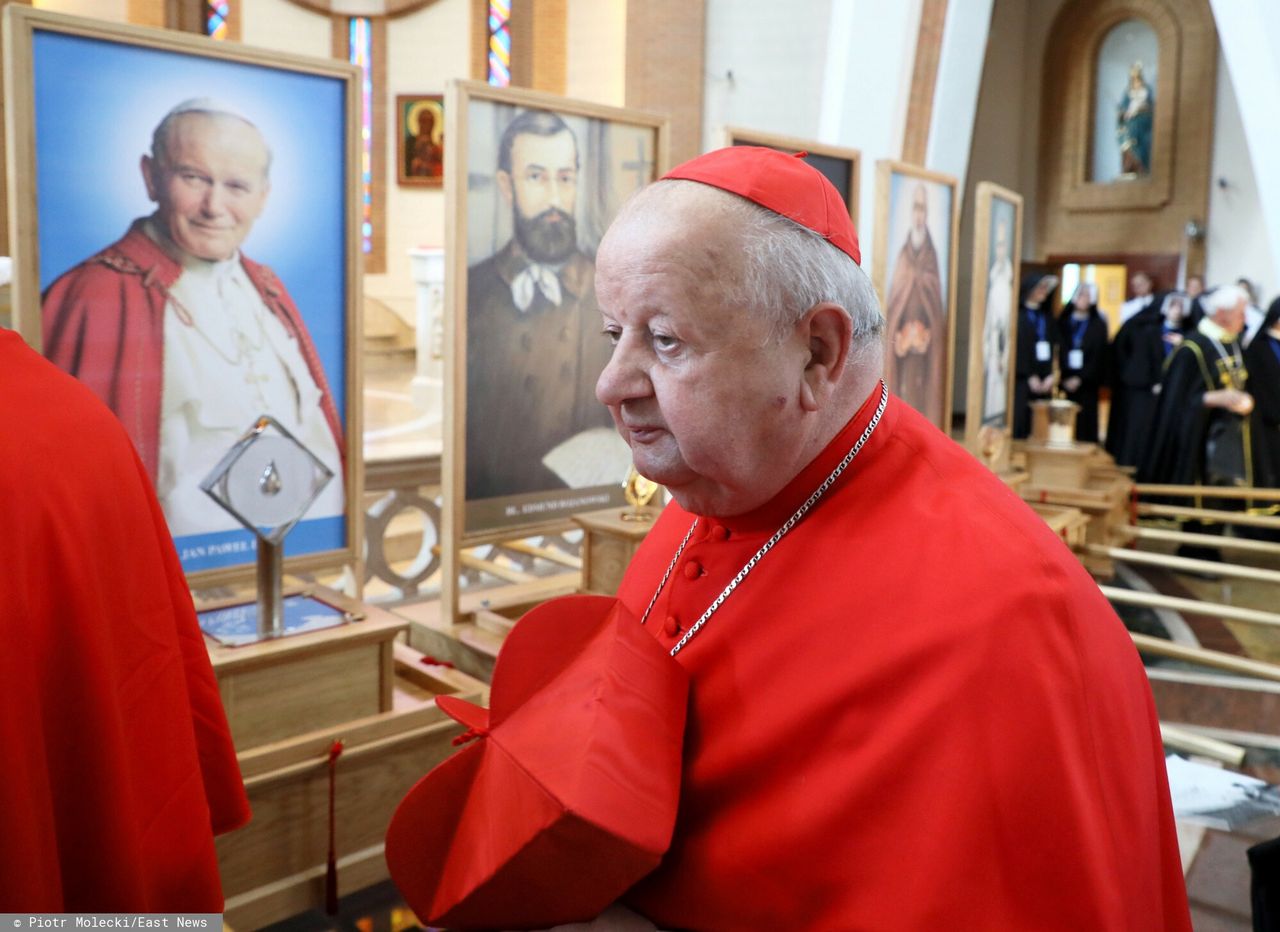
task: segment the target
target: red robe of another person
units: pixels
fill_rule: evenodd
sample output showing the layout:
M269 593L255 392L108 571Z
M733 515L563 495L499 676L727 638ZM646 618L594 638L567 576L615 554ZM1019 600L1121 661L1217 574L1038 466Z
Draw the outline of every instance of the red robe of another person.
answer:
M677 657L692 677L680 806L673 843L659 868L624 898L661 927L707 930L1181 930L1190 925L1157 719L1142 664L1124 627L1087 573L1041 519L971 456L893 397L872 437L823 500L767 553ZM646 624L662 645L672 645L853 446L879 401L879 387L841 435L773 501L751 513L724 519L701 519ZM694 517L673 503L665 511L629 568L618 595L638 618L644 611Z
M246 823L249 809L221 701L187 586L148 477L122 426L90 391L26 347L15 332L0 330L0 643L0 912L221 912L223 903L213 836Z

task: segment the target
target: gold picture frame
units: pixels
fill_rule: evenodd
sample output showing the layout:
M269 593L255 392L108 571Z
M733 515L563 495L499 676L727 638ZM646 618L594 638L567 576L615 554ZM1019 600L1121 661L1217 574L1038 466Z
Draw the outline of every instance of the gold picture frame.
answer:
M166 328L145 321L166 320L173 303L162 275L131 265L118 246L152 241L145 229L152 199L139 161L150 156L153 129L176 104L207 96L207 87L218 86L220 101L255 126L271 151L271 181L245 242L246 255L241 264L272 316L281 323L320 391L318 403L340 462L341 501L317 502L287 538L285 572L312 572L352 566L362 579L363 543L361 252L357 177L347 169L359 159L359 70L345 63L281 54L177 32L123 25L12 5L4 9L5 85L9 232L14 265L14 326L28 343L89 384L122 419L154 480L160 478L166 428L161 423ZM256 573L252 534L228 517L229 526L191 509L180 521L159 490L188 582L194 589L252 582ZM57 283L86 281L99 266L131 273L130 288L141 296L129 303L108 291ZM201 468L172 471L172 489L181 487L186 505L202 501L196 488L205 473L201 454L172 460ZM243 412L244 430L250 426L267 409ZM93 318L118 322L119 327L93 325ZM85 157L84 140L92 140L93 158ZM211 386L208 400L223 395Z
M877 160L875 240L871 278L881 302L886 320L886 383L891 390L946 433L950 426L955 334L956 278L960 206L958 184L954 177L897 161ZM913 206L922 191L925 202L924 234L916 246L912 233L914 227ZM927 263L917 282L911 265L898 270L900 261Z
M423 95L396 95L397 157L397 181L401 186L435 188L443 188L445 132L444 95L440 94ZM421 125L424 119L428 121L426 126Z
M976 450L981 429L987 427L1003 432L1007 440L1012 428L1015 357L1019 311L1020 254L1023 200L1019 194L988 181L976 184L974 240L969 317L969 354L966 393L965 444ZM1001 257L1000 246L1002 229L1005 249ZM1003 399L994 398L1003 388Z
M465 547L568 530L573 514L624 504L622 488L631 459L605 408L594 400L594 385L610 353L594 298L594 254L600 238L625 198L661 175L668 162L668 121L662 116L469 81L454 81L446 89L446 213L445 384L450 387L444 422L442 553L442 616L456 619L461 552ZM544 270L529 263L534 252Z

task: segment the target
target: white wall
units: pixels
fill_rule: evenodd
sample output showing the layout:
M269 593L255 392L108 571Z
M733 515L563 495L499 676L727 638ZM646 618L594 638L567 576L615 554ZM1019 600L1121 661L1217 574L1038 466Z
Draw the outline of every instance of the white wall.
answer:
M1254 165L1261 164L1275 173L1275 161L1251 159L1234 85L1224 56L1220 56L1218 66L1210 193L1206 235L1206 281L1210 284L1231 283L1243 276L1250 279L1258 288L1258 297L1264 308L1280 289L1273 240L1275 230L1269 231ZM1226 187L1219 186L1219 179L1226 181Z
M963 192L970 156L970 151L994 0L952 0L948 5L931 118L926 164L930 169L957 176Z
M566 96L614 106L623 106L625 101L627 0L569 0L567 7L566 40Z
M706 9L706 48L703 123L703 149L708 150L722 146L722 127L730 125L810 139L817 136L827 43L827 30L832 0L707 0Z
M252 0L240 3L240 39L242 43L284 52L326 58L331 56L332 45L330 20L284 0Z
M1207 238L1206 275L1210 282L1232 281L1242 275L1260 284L1259 298L1264 304L1280 290L1280 177L1275 154L1280 151L1280 122L1276 118L1276 102L1280 95L1280 20L1273 0L1210 0L1222 45L1220 53L1210 200ZM1219 177L1228 181L1225 189L1216 185ZM1240 89L1247 89L1247 95L1236 96Z
M876 161L883 159L900 159L921 9L920 0L886 4L873 0L832 0L831 22L827 30L829 44L819 138L823 141L860 149L863 157L858 228L864 270L873 268Z
M128 22L128 0L34 0L33 6L39 9L118 22Z
M440 0L417 12L391 21L388 31L386 174L386 274L364 276L366 293L384 300L409 321L414 319L414 288L409 269L408 249L419 246L443 246L445 225L444 190L399 186L395 178L399 144L394 125L396 94L444 93L446 81L470 76L470 0Z

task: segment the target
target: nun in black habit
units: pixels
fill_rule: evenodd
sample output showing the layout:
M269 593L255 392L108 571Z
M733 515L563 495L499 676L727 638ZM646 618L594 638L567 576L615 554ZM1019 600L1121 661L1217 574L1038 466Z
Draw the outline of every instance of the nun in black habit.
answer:
M1081 406L1076 421L1076 441L1097 443L1099 432L1098 408L1100 387L1106 374L1108 350L1108 327L1096 304L1096 286L1083 281L1078 285L1070 303L1065 306L1057 321L1057 338L1063 390L1067 399Z
M1255 401L1253 416L1253 448L1255 468L1254 485L1270 487L1280 486L1280 297L1271 303L1260 328L1244 353L1249 376L1249 390Z
M1053 389L1053 345L1056 338L1051 299L1058 284L1057 276L1041 273L1030 273L1022 277L1015 358L1013 437L1019 439L1029 437L1031 425L1031 401L1051 398Z
M1120 465L1139 467L1150 440L1161 381L1166 360L1193 326L1189 321L1190 299L1179 291L1157 295L1150 305L1129 319L1121 326L1112 345L1110 383L1112 390L1106 441L1106 448Z

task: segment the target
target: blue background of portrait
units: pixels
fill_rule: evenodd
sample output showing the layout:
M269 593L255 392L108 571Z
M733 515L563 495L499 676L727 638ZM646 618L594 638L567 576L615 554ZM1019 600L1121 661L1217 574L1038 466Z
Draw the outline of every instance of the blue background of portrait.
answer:
M32 38L40 291L60 275L124 235L133 220L153 213L139 167L156 125L173 106L192 97L214 97L242 113L258 126L273 152L270 193L263 211L242 247L246 256L275 270L301 312L321 360L340 415L346 412L347 192L345 81L340 78L36 29ZM184 569L191 572L252 561L252 536L245 530L177 538ZM347 536L343 517L301 521L285 542L289 556L344 548Z

